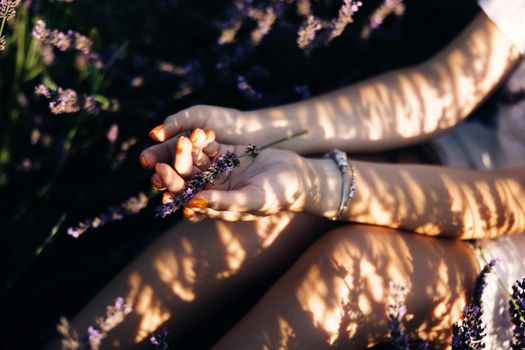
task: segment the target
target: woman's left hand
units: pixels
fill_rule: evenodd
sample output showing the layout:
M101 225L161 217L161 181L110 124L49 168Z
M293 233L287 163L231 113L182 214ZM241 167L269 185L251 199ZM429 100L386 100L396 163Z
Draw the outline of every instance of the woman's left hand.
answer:
M226 221L253 220L259 217L278 213L282 211L301 211L304 206L305 198L305 180L304 159L296 153L288 151L275 149L265 149L254 159L250 157L242 157L240 166L213 184L208 185L192 199L186 203L184 210L184 216L192 221L197 221L205 216ZM169 194L164 194L164 200L169 201L171 197L184 188L185 182L190 179L199 169L203 170L217 157L231 151L239 155L244 154L247 146L235 146L220 144L214 141L206 143L203 136L200 143L198 135L203 135L203 130L197 129L190 139L182 138L178 140L177 152L173 161L173 166L166 164L158 164L152 181L157 188L162 187L169 189Z

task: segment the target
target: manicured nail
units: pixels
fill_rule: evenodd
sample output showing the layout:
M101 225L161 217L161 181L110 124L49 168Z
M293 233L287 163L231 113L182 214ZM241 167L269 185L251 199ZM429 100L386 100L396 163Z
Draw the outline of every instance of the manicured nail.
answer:
M149 165L145 156L143 155L141 155L140 158L140 162L141 166L145 168L149 168Z
M201 129L195 129L192 133L190 137L191 142L193 143L197 143L197 142L201 143L205 141L206 140L206 136L205 132Z
M194 208L203 209L207 208L208 204L208 200L201 198L191 198L186 204L187 207Z
M156 189L160 190L164 188L164 187L157 174L154 174L151 179L151 183Z
M160 142L164 140L164 126L162 125L158 125L160 126L157 126L150 131L149 136L155 140Z
M210 129L207 129L205 132L206 137L206 141L209 143L213 142L215 139L216 135L214 131Z
M162 198L162 204L165 204L172 203L174 200L173 196L168 192L164 192Z
M187 139L186 137L182 136L181 136L177 142L177 153L179 153L179 154L183 152L185 147L185 143Z

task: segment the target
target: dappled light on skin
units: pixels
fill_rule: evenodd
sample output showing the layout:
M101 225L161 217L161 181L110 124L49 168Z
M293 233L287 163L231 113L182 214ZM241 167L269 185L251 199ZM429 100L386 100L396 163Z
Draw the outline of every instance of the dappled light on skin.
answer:
M291 343L295 337L295 333L293 328L284 317L278 317L277 323L279 328L280 333L278 345L276 349L281 350L286 350L290 348Z
M195 294L193 289L196 277L195 269L196 259L191 255L187 253L177 257L172 250L165 250L154 260L154 266L158 274L160 280L167 284L175 295L185 302L192 302L195 298Z
M294 214L289 212L285 212L278 216L271 216L266 218L266 220L258 220L253 223L256 227L255 231L260 240L260 244L262 249L270 247L279 236L280 234L293 218Z
M225 261L227 266L227 270L224 270L217 273L217 278L225 278L230 276L238 271L242 266L247 256L247 252L245 251L241 242L232 231L229 224L219 221L216 224L220 240L224 247L225 251Z
M166 308L162 306L160 301L155 298L153 288L148 285L144 285L135 302L134 311L140 318L137 332L135 336L134 341L138 343L145 339L171 316L171 314Z

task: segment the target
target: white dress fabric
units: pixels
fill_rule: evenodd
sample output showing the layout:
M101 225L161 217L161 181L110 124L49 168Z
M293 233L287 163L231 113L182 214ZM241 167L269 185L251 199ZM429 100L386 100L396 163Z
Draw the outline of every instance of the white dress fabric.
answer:
M490 126L477 121L467 121L462 123L448 133L433 141L432 145L443 163L448 166L486 170L525 166L525 98L518 102L498 107L495 126ZM487 336L485 340L487 350L502 349L509 349L512 336L512 323L508 312L509 304L508 294L500 283L509 288L518 280L525 278L525 234L506 236L491 240L483 240L476 242L484 253L485 261L477 250L476 255L481 266L492 259L499 259L494 272L488 276L486 288L483 297L483 315ZM488 16L512 41L522 54L525 53L525 0L479 0L479 5ZM506 83L506 89L512 93L525 91L525 59Z
M525 53L525 0L478 0L479 5L491 20L497 25L500 30L506 34L520 51L522 54Z

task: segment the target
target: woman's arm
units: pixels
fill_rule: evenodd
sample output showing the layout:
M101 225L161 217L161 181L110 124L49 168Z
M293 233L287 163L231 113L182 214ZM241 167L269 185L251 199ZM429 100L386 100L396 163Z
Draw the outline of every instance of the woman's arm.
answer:
M254 133L255 140L262 144L282 133L281 129L288 130L306 129L310 131L308 136L280 146L301 153L320 153L336 147L349 152L375 151L398 147L427 139L457 124L472 112L498 84L518 60L520 55L512 43L493 23L484 13L480 13L455 40L439 53L421 65L393 71L330 93L302 102L245 113L247 134ZM264 139L260 140L260 132L269 131Z
M462 239L487 238L525 232L525 167L501 171L486 172L440 167L417 165L395 165L361 162L353 162L357 172L357 192L355 197L343 219L356 222L385 226L432 236L444 236ZM331 217L337 209L341 184L341 177L334 163L330 160L306 159L308 197L305 201L305 211L322 216Z

